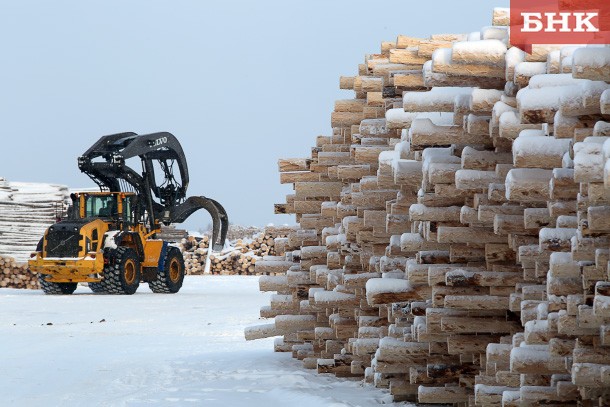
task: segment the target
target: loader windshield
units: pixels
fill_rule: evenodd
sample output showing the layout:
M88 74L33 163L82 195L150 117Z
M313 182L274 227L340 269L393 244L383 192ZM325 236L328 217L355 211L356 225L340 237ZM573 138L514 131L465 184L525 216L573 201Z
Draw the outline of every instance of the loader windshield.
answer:
M117 199L115 195L103 196L99 196L91 195L86 197L86 204L85 217L112 217L117 215Z

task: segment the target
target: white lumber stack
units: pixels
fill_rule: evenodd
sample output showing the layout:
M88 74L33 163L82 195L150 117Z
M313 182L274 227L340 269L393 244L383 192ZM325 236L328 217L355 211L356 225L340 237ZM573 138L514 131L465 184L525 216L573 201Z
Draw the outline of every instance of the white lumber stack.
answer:
M531 55L508 45L508 10L495 8L491 26L467 35L443 35L422 39L400 35L395 42L384 41L380 53L367 55L354 77L340 79L340 88L354 91L354 100L337 103L331 117L332 136L318 137L310 158L280 161L280 172L301 171L304 182L294 178L295 194L276 207L295 214L301 229L316 231L285 254L294 264L286 281L261 281L261 289L278 288L269 313L288 317L293 325L277 324L267 335L286 329L277 350L290 351L307 366L341 377L355 376L391 392L395 401L485 406L501 406L559 404L608 405L610 361L610 220L610 177L609 48L534 44ZM318 213L305 212L298 202L322 202Z
M69 192L66 186L50 184L35 183L13 182L0 178L0 255L12 257L19 263L24 263L28 260L47 228L65 213L69 199Z

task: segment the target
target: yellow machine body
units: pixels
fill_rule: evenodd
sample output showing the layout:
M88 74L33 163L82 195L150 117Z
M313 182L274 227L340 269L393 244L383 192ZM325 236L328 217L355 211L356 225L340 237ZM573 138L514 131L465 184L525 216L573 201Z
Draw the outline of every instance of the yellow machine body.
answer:
M160 232L160 227L152 230L141 223L134 222L130 207L131 201L137 196L133 193L119 192L87 192L76 194L78 204L73 207L74 212L72 221L66 221L66 227L74 229L66 232L78 233L78 248L69 256L55 256L51 250L49 237L63 222L53 225L47 229L41 243L28 262L30 270L47 275L46 281L60 283L91 282L100 282L103 276L104 268L107 261L104 257L104 248L113 247L114 243L107 241L115 235L121 233L120 246L125 246L133 249L140 254L140 262L142 269L151 268L157 269L164 247L164 241L153 238L154 234ZM100 202L103 198L115 204L114 212L100 216L100 208L94 207L91 202Z

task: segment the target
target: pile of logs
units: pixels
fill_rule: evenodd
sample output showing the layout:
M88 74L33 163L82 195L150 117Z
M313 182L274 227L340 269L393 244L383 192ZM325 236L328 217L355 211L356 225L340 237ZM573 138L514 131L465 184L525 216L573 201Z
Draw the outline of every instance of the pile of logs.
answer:
M67 187L60 185L33 183L10 182L0 177L0 255L13 257L19 262L25 262L34 250L47 228L56 221L57 217L63 214L69 201L69 192Z
M25 263L17 263L13 257L0 256L0 288L7 288L30 289L39 289L38 274L31 272Z
M295 213L299 227L279 241L286 254L257 261L255 269L275 272L260 278L260 290L275 292L270 305L261 309L261 316L276 319L271 323L246 329L247 340L275 336L275 351L291 352L309 368L341 377L354 376L390 391L395 400L481 406L610 405L610 47L534 45L531 55L508 45L508 10L495 8L492 25L467 35L434 35L429 38L398 37L396 41L382 43L380 53L367 55L354 77L341 77L340 88L354 91L355 98L337 101L331 116L332 136L318 136L309 158L279 160L280 180L295 187L285 204L276 204L276 213Z
M250 238L241 238L230 241L225 249L219 253L211 253L210 258L211 263L210 274L233 275L273 274L274 271L267 272L256 269L255 264L262 259L268 260L284 254L284 245L279 244L276 247L276 241L280 242L284 239L289 227L282 227L268 226L264 231L256 234ZM204 274L209 245L209 236L205 235L199 238L191 236L181 240L181 247L185 261L186 273L193 275ZM246 232L249 228L241 228Z

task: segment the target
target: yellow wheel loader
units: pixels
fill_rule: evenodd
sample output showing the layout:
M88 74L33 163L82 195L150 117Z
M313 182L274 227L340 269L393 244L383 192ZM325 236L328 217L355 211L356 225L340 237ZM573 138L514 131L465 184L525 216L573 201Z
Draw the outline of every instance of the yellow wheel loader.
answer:
M213 222L212 240L210 250L222 250L228 229L228 217L223 207L212 199L200 196L186 198L189 177L184 153L177 139L170 133L164 132L142 135L130 132L104 136L78 159L79 169L90 177L100 188L100 192L83 192L71 194L71 204L65 217L48 228L29 261L29 269L40 274L40 285L46 294L70 294L74 292L78 282L87 282L93 293L134 294L142 281L146 282L154 293L177 293L183 284L185 268L181 250L171 242L156 238L162 224L181 223L197 210L205 209L211 214ZM140 158L143 170L139 172L127 165L127 160Z

